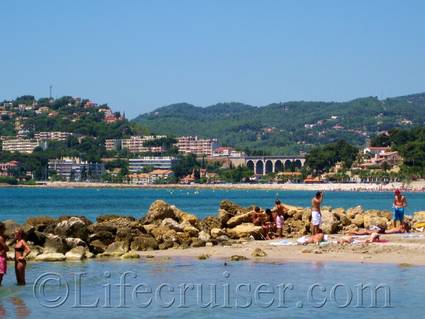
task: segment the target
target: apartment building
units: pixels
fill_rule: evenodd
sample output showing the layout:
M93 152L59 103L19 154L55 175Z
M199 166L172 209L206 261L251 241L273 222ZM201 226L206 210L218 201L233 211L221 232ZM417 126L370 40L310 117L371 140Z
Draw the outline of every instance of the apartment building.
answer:
M39 140L35 139L24 139L18 138L20 139L6 139L2 141L2 150L12 152L29 153L27 154L32 153L35 148L40 146L44 148L46 147L45 143L41 143Z
M140 172L146 167L151 167L155 169L164 169L168 170L171 169L176 160L174 157L140 157L142 158L137 158L129 159L129 172L131 173L135 173Z
M201 155L212 156L214 149L217 148L217 139L201 139L196 136L195 137L191 136L187 136L183 137L178 137L177 140L178 141L176 145L180 153L192 153L197 155Z
M72 133L68 132L52 131L54 132L40 132L35 134L34 137L34 138L39 140L56 141L65 141L68 137L72 135Z
M133 136L127 139L109 139L105 140L105 147L107 151L114 151L122 149L127 149L131 153L147 153L145 152L159 153L164 151L164 148L160 146L152 146L148 147L144 146L145 142L149 141L158 140L156 139L166 138L166 136L154 136Z
M100 163L94 163L83 161L79 158L63 158L61 159L52 159L48 161L48 168L51 176L54 172L59 176L67 181L96 181L100 180L101 176L105 171L104 164Z

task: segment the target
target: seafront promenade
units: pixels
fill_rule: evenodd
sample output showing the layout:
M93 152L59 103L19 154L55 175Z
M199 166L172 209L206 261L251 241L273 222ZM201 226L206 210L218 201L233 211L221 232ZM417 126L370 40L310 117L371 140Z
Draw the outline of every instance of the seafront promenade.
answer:
M246 183L232 184L170 184L146 185L128 184L106 183L71 182L51 182L41 183L37 185L19 185L18 187L38 187L61 188L159 188L192 189L206 189L261 190L283 190L306 191L314 191L318 190L325 191L351 191L374 192L389 192L398 189L405 191L416 192L425 192L425 181L416 181L408 184L399 182L395 183L382 184L368 183L328 183L306 184L284 183L286 184L250 184ZM0 185L3 187L17 187L17 186Z

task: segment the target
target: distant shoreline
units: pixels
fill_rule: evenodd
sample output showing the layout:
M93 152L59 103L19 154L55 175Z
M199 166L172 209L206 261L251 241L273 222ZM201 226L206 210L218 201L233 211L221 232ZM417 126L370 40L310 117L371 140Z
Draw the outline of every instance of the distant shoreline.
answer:
M149 185L120 184L116 183L99 183L77 182L47 182L41 185L0 185L0 187L10 188L8 187L29 188L110 188L165 189L187 189L240 190L275 190L298 191L315 191L319 190L330 191L339 191L343 192L347 191L370 192L391 192L396 189L400 189L404 191L415 192L425 192L425 181L415 181L408 185L401 183L377 184L372 184L358 183L354 184L334 183L312 184L193 184L189 185L177 184Z

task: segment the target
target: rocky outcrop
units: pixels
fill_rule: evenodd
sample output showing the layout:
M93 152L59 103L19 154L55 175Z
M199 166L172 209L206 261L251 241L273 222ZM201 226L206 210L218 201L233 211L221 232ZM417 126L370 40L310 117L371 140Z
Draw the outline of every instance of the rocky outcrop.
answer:
M43 216L29 218L24 225L19 225L13 221L6 221L6 235L12 238L16 229L20 227L25 231L25 238L28 242L32 250L28 258L39 261L79 260L94 257L103 257L138 258L140 251L156 250L161 249L199 247L219 245L231 245L236 242L251 239L264 239L264 229L251 223L251 212L253 207L243 207L226 200L221 202L217 216L209 216L199 221L197 217L159 200L151 205L146 215L139 219L130 216L104 215L97 217L95 224L81 216L64 216L57 219ZM376 226L387 228L391 223L392 213L385 211L370 210L366 211L359 206L346 210L340 208L322 207L322 228L325 233L332 234ZM311 209L286 205L287 210L283 226L283 236L289 238L297 237L311 232ZM411 218L406 216L406 221L415 225L419 228L425 227L425 212L418 212ZM13 240L9 239L7 243L11 249L7 256L13 259Z

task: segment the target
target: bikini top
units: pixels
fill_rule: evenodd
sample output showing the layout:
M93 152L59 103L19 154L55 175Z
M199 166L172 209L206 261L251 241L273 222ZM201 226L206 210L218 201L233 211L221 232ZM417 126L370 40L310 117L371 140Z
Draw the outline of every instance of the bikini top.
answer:
M18 252L24 252L25 250L26 249L22 246L18 247L15 247L15 251Z

